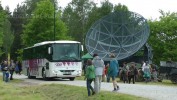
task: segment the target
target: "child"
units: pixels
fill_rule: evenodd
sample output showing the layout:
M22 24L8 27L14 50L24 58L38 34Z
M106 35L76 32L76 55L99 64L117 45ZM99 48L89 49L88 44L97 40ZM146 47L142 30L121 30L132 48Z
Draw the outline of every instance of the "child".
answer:
M102 82L105 82L106 78L106 67L104 67L103 72L102 78Z
M105 70L107 81L108 82L110 82L110 78L108 72L109 74L110 69L109 68L109 63L107 63L106 67L105 65L106 72Z
M92 86L91 85L92 82L95 78L95 74L94 67L92 63L92 60L89 59L87 62L87 66L88 65L86 69L86 73L85 77L87 80L86 82L87 84L88 97L89 96L91 95L90 90L91 88L92 94L93 96L95 93L95 92Z

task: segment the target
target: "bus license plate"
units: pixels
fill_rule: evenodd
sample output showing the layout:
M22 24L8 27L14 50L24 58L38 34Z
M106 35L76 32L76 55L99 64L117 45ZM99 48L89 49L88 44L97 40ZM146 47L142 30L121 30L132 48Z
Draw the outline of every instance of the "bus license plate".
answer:
M66 72L62 73L65 75L71 75L71 72Z

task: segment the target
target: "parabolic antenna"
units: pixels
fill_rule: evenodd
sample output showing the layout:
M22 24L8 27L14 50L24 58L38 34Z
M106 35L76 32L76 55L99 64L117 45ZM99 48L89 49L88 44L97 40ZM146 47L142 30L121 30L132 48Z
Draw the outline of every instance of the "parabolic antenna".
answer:
M109 57L110 53L114 53L118 61L119 60L129 57L138 51L146 42L149 36L149 31L150 33L149 27L145 18L139 14L133 12L127 11L123 11L121 12L114 12L107 15L95 22L91 27L86 35L85 44L86 44L86 48L91 55L92 55L95 53L96 53L105 61L110 59Z

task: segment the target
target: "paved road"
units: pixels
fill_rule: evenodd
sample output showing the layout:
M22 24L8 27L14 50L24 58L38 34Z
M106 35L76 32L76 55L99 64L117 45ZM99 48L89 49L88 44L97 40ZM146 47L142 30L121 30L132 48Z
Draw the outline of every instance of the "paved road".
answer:
M173 86L166 86L152 85L144 84L146 85L136 84L127 84L119 83L120 89L118 92L118 93L122 93L129 94L142 97L151 99L152 100L177 100L177 87ZM78 80L73 81L63 80L44 81L40 79L27 79L27 77L23 75L14 75L14 78L19 79L21 79L25 81L26 82L34 83L39 84L49 84L53 83L60 84L65 84L70 85L81 86L85 87L87 82ZM102 85L101 90L112 91L113 89L112 83L107 83L103 82Z

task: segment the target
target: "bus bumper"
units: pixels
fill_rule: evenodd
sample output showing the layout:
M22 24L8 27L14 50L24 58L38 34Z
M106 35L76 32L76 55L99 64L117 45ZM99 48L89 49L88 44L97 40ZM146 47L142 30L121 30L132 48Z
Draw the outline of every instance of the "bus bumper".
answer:
M82 75L82 70L78 70L72 71L64 70L66 71L53 71L51 75L49 76L52 77L56 77L60 78L65 77L77 77Z

